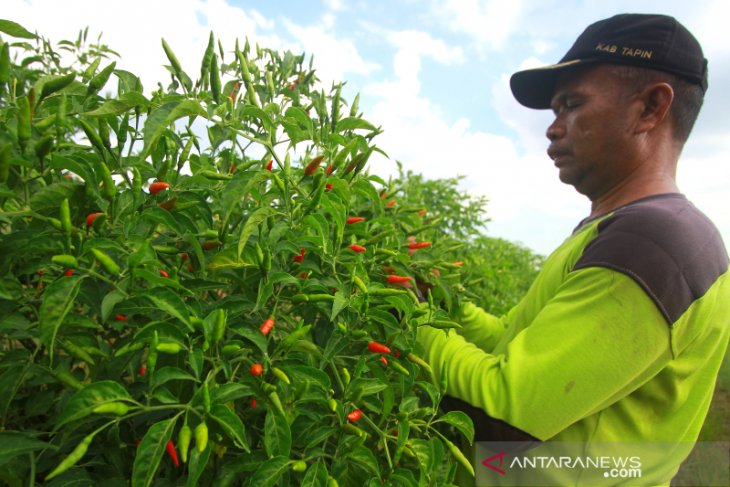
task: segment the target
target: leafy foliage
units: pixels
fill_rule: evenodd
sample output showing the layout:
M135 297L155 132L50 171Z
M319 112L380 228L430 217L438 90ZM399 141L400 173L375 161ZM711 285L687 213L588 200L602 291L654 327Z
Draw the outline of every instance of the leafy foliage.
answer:
M46 485L82 484L159 485L377 485L449 485L457 468L447 436L474 437L470 419L461 413L438 413L443 390L417 355L416 327L448 318L487 259L506 246L477 236L480 201L466 206L454 189L454 181L426 182L412 174L387 182L365 171L379 130L341 98L341 84L324 91L304 57L246 45L227 52L211 37L196 80L182 70L171 47L162 41L172 81L146 96L138 76L116 68L115 53L101 43L86 45L86 30L74 41L51 43L6 20L0 31L31 41L5 42L0 49L0 345L0 479L9 485L26 484L29 477L49 478ZM484 252L466 274L455 259L471 246ZM535 260L511 249L502 259L520 255L520 272L529 275ZM431 306L422 304L417 282L431 285ZM180 468L170 454L175 448L186 451ZM389 353L372 353L371 342L387 345ZM474 296L492 291L484 284Z

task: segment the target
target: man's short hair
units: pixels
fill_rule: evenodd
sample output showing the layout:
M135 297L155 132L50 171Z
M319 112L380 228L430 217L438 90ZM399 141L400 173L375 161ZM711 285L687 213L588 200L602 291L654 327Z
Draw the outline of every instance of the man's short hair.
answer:
M704 98L704 91L701 86L673 74L647 68L625 65L615 65L612 71L621 78L629 82L627 88L632 94L640 90L649 84L660 82L664 82L670 85L674 92L674 97L669 114L675 139L682 144L686 143L701 109Z

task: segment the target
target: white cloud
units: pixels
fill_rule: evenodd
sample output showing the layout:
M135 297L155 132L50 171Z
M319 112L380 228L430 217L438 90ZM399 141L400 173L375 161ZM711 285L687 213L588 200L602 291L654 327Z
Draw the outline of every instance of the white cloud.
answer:
M345 6L343 1L341 0L325 0L325 5L331 10L336 11L340 11L345 10Z
M434 12L436 16L444 19L451 30L458 32L462 32L474 37L479 44L496 50L504 47L507 40L520 26L520 15L523 8L521 0L436 0L434 7Z
M322 25L301 26L288 20L283 20L288 31L296 40L293 51L305 51L309 55L314 55L317 74L325 87L329 87L332 82L346 81L346 73L368 74L380 68L378 64L365 61L360 55L354 43L350 40L337 38L330 32L334 25L334 16L328 14L323 17Z
M168 63L161 45L162 37L166 40L180 61L183 68L194 81L197 77L203 52L207 45L210 29L229 52L233 50L235 39L239 37L242 43L247 35L252 44L257 41L275 48L282 42L274 36L260 34L259 29L268 30L274 25L258 13L231 6L224 0L128 0L122 4L100 6L99 2L88 0L68 0L61 2L50 0L8 0L3 3L6 12L11 12L13 20L55 42L64 39L76 39L79 30L89 25L89 40L95 40L102 33L101 41L122 55L116 68L128 70L140 76L147 91L154 88L158 81L165 83L169 81L169 75L162 65Z

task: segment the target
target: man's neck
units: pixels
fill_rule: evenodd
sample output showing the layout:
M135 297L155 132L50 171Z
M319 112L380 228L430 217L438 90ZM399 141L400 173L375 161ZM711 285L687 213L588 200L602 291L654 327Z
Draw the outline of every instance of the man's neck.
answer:
M642 198L658 194L671 193L678 193L679 189L673 176L669 175L655 175L651 177L632 179L625 182L593 200L591 206L591 218L608 213L627 204Z

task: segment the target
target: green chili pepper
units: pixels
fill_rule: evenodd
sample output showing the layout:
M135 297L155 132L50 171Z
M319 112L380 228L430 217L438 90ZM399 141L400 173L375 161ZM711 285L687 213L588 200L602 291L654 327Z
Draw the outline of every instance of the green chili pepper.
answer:
M229 355L233 354L237 352L242 348L239 344L226 344L221 350L222 355Z
M205 422L200 422L196 427L194 431L194 435L196 444L196 448L198 452L202 452L206 449L208 442L208 428Z
M127 414L129 410L129 406L122 402L109 402L98 405L92 410L93 413L102 414L110 414L118 416L123 416Z
M286 189L285 185L283 181L276 173L272 172L270 173L269 173L274 181L275 184L281 193L282 197L286 195Z
M64 76L59 76L52 79L43 84L41 91L40 100L45 98L51 94L56 92L64 88L73 82L75 78L75 73L71 73Z
M103 119L99 119L98 122L99 131L99 135L103 145L107 150L111 152L111 147L109 127L107 123Z
M423 359L412 353L408 353L410 354L407 354L407 359L412 362L418 365L422 368L430 373L432 373L432 369L431 368Z
M0 47L0 85L8 82L10 78L10 68L11 62L9 52L9 43L2 43L2 47Z
M219 180L224 181L231 180L233 176L230 174L224 174L218 173L214 171L208 170L204 170L196 173L203 176L209 179L215 180Z
M395 370L405 376L409 376L410 374L411 373L396 360L390 360L389 363Z
M114 61L90 80L87 89L87 95L95 94L106 84L114 69L116 65L116 61Z
M168 59L170 62L174 72L177 77L182 83L183 79L182 74L182 69L179 61L176 57L174 53L164 39L162 39L162 46Z
M46 482L55 477L65 472L78 462L86 453L96 433L92 433L84 438L68 456L45 478Z
M442 439L446 444L450 452L461 465L474 477L475 473L474 469L471 463L461 451L457 446L447 439L442 437Z
M125 113L124 116L120 122L116 133L117 139L117 146L120 153L127 140L127 131L129 127L129 113Z
M341 377L343 382L345 386L349 385L350 381L351 381L351 377L349 372L348 369L343 367L340 372Z
M280 380L286 384L290 386L291 382L289 378L286 373L282 370L276 367L272 367L271 370L274 375Z
M334 132L336 125L339 120L340 112L339 114L340 104L340 98L341 94L342 84L339 84L334 95L332 100L331 115L331 127Z
M365 293L369 292L368 291L367 287L360 277L354 275L353 282L355 285L361 292Z
M65 267L70 268L74 268L78 267L78 262L76 258L72 255L66 254L60 254L52 256L51 261L55 264Z
M326 185L324 179L317 188L313 196L308 205L309 210L314 210L318 207L326 188Z
M173 342L163 342L156 345L155 350L161 353L170 354L175 354L179 353L181 348L179 343Z
M273 99L276 93L275 85L274 87L272 72L267 70L266 73L267 85L270 95Z
M4 183L8 180L10 172L11 152L11 143L6 143L8 144L3 144L0 148L0 183Z
M83 81L86 81L92 78L96 72L96 70L100 63L101 59L102 58L98 57L83 71L82 76Z
M309 333L313 325L306 325L295 330L282 341L282 345L286 346L290 346L302 337Z
M192 431L190 427L185 423L181 428L178 435L178 441L177 445L180 451L180 456L183 463L187 463L188 457L189 448L192 438Z
M334 413L337 409L338 404L336 399L332 398L331 397L328 401L328 405L330 410Z
M387 288L379 288L370 290L370 294L373 296L387 296L402 295L407 294L407 291L403 289Z
M143 182L144 182L140 172L137 167L133 167L132 169L133 177L133 189L135 193L138 193L142 191Z
M241 69L242 76L247 92L247 96L249 97L251 104L260 109L260 104L256 95L254 88L252 84L251 77L248 64L248 61L245 56L238 48L236 45L236 54L238 58Z
M219 342L223 337L225 333L227 319L227 315L226 311L222 308L217 308L214 323L212 330L212 334L211 338L214 344Z
M268 393L268 396L275 408L281 412L285 412L284 411L282 404L278 395L276 391L275 391Z
M220 103L221 87L221 83L219 67L217 55L214 52L212 55L210 67L210 83L211 91L213 98L216 103Z
M363 438L365 438L369 435L367 433L351 423L348 422L342 425L342 428L345 433Z
M64 385L75 390L79 390L84 387L84 383L78 379L71 373L65 369L58 368L53 371L54 377L60 382Z
M114 197L116 193L116 187L110 171L107 165L103 161L99 163L99 164L103 186L103 190L102 193L105 199L111 201Z
M27 96L23 96L16 99L16 103L18 108L17 119L18 117L17 134L18 140L22 149L24 148L31 135L31 111L30 102Z
M87 121L82 119L77 119L92 146L98 150L100 154L104 154L105 147L103 142L101 138L97 132Z
M151 376L155 369L158 357L157 351L152 347L150 347L147 358L147 363L148 375Z
M307 469L307 464L306 462L302 460L298 460L293 463L291 469L292 467L292 471L297 472L305 472Z
M187 141L183 149L178 158L178 167L182 166L186 162L188 161L191 150L195 139L191 136Z
M114 275L118 275L120 271L119 265L110 257L100 250L93 247L91 250L97 260L107 272Z
M36 155L41 162L45 157L51 150L53 146L54 138L52 135L46 135L37 142L35 146L35 151Z
M359 105L360 94L358 93L355 98L351 106L350 112L350 116L353 117L357 116L358 109Z
M434 320L424 324L438 329L442 329L461 328L461 326L459 323L447 320Z
M61 227L64 233L69 238L72 232L72 227L70 213L70 208L68 199L67 198L62 201L60 207L60 215Z
M329 477L327 483L327 487L339 487L339 485L336 479L332 477Z

